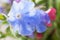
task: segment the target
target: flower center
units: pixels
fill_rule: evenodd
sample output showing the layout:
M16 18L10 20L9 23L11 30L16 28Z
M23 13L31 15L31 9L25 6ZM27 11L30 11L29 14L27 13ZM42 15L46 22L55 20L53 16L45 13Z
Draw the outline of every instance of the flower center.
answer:
M17 14L16 17L17 19L21 19L21 14Z

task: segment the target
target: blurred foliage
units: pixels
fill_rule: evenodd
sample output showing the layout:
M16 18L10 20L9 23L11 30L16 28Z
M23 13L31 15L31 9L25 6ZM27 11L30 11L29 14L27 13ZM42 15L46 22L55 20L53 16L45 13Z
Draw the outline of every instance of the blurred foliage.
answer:
M5 38L7 36L1 32L0 33L0 38Z

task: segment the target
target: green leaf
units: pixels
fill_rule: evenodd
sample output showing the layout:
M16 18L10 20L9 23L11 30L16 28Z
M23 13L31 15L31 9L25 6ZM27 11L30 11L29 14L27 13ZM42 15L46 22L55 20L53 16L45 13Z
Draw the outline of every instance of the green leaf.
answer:
M5 38L7 36L1 32L0 33L0 38Z
M19 38L18 34L16 34L10 26L6 29L6 31L8 36L11 36L17 38L17 35Z
M1 23L3 24L7 24L9 23L5 20Z
M4 15L0 14L0 20L6 20L6 17Z
M9 26L6 30L7 35L6 33L7 36L12 36L10 29L10 28Z

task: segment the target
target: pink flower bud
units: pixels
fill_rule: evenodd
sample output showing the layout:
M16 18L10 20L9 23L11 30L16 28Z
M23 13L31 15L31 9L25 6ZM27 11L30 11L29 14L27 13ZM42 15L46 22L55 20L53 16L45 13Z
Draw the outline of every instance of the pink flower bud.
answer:
M46 23L46 24L48 27L52 27L52 23L47 24L49 23Z
M37 39L41 39L43 36L43 34L41 33L37 33L36 36Z
M48 13L48 14L50 18L51 21L52 19L52 21L56 19L56 9L55 8L51 8L51 9Z

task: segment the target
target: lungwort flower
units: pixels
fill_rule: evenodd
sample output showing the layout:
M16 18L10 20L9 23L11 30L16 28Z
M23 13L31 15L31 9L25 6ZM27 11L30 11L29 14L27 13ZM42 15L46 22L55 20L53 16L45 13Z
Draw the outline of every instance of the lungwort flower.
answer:
M42 33L46 31L47 30L46 23L50 24L48 23L50 23L50 19L47 13L46 13L42 10L33 8L35 7L35 4L33 2L27 1L22 1L22 0L18 3L15 1L13 1L13 4L10 11L8 15L10 17L7 18L8 22L12 25L12 27L16 33L17 30L19 34L23 36L29 36L33 34L35 30L39 33Z

